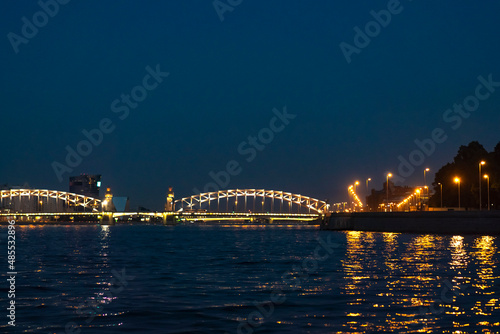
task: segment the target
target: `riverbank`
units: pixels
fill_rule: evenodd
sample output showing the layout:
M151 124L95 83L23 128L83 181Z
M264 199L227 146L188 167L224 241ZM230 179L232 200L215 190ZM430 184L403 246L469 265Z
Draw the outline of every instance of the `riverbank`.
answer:
M500 211L448 211L446 212L385 212L337 213L326 217L320 225L322 230L337 230L360 231L383 232L412 233L445 234L474 234L495 235L500 234Z

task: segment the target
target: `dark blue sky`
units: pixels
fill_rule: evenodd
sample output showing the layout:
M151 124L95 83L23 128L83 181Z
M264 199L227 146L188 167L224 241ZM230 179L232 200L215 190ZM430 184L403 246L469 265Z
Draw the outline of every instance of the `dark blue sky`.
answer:
M33 23L33 15L42 9L36 1L2 1L0 27L4 37L0 45L3 143L0 164L0 182L15 185L27 182L33 187L66 190L68 174L97 173L103 174L103 185L112 187L114 194L130 196L132 204L161 209L168 185L174 186L177 196L186 196L210 182L209 172L223 170L231 159L240 162L241 171L225 188L267 188L294 192L336 202L347 199L347 186L357 179L372 178L379 189L388 170L397 173L400 155L407 159L415 147L414 140L429 138L434 128L442 128L448 137L406 180L406 184L423 184L422 169L429 166L434 171L453 158L459 146L476 139L490 151L500 139L500 88L483 101L456 130L443 120L444 111L475 93L479 75L500 82L500 3L496 1L471 2L403 0L388 24L348 63L339 46L343 41L354 46L355 26L362 28L374 19L370 12L385 9L391 1L245 1L225 13L222 23L211 1L72 1L59 7L58 12L15 52L8 36L10 32L22 36L23 16ZM104 118L110 119L115 127L71 173L64 173L60 183L52 165L55 160L65 165L66 145L75 148L85 138L81 131L95 129ZM282 111L285 105L289 114L297 115L249 163L238 151L238 145L270 124L274 108ZM161 71L171 73L122 120L111 109L112 102L142 83L148 66L154 69L158 63Z

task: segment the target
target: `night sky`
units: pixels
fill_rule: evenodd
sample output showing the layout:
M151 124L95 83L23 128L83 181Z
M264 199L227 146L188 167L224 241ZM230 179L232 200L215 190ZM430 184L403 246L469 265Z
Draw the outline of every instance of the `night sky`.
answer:
M129 196L133 207L140 205L156 210L162 209L168 185L173 186L177 197L186 196L214 181L208 173L226 170L228 163L233 174L225 188L262 188L289 191L335 202L347 200L347 186L357 180L374 179L370 186L381 188L388 170L398 175L399 155L407 159L417 147L414 141L430 138L434 129L441 128L446 137L404 181L407 185L423 184L423 168L431 168L430 176L454 157L459 147L477 139L489 152L500 139L500 87L481 88L482 95L488 94L458 126L457 114L446 114L446 110L475 94L479 76L500 83L500 2L496 1L355 1L258 1L220 0L218 13L212 1L73 1L48 8L52 15L36 14L42 9L36 1L1 1L0 29L4 37L0 44L2 119L2 151L0 163L0 184L21 185L27 183L34 188L68 190L68 176L83 173L103 175L103 187L111 187L115 196ZM58 176L53 167L66 165L67 146L73 149L86 138L82 131L96 129L102 124L108 133L94 137L93 151ZM365 34L366 24L389 6L378 18L384 24L368 24L369 34L356 40L358 48L346 59L340 45L355 47L356 26ZM23 25L32 25L35 19L39 23L36 34ZM142 101L122 100L133 93ZM249 136L258 138L253 148Z

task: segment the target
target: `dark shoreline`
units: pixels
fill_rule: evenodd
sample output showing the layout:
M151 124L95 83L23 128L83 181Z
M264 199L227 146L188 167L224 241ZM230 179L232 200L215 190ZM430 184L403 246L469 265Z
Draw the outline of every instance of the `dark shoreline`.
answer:
M390 232L403 233L446 234L467 234L500 235L500 211L446 211L444 212L383 212L371 213L367 212L355 213L337 213L326 217L320 225L322 230L349 231Z

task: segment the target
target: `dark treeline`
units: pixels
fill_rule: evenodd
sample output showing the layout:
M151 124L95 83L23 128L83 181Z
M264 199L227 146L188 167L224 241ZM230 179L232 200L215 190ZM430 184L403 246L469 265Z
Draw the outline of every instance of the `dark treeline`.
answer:
M489 175L490 191L490 202L493 204L491 209L500 209L500 142L496 145L493 152L488 152L478 141L474 141L465 146L461 146L457 154L452 162L445 165L436 173L434 183L433 181L434 194L430 199L429 206L439 207L441 204L441 182L443 193L443 207L458 207L458 184L453 180L457 177L460 178L460 201L463 208L475 209L479 208L479 165L482 160L486 162L481 168L482 175ZM481 176L482 200L482 206L483 210L487 209L487 180Z

